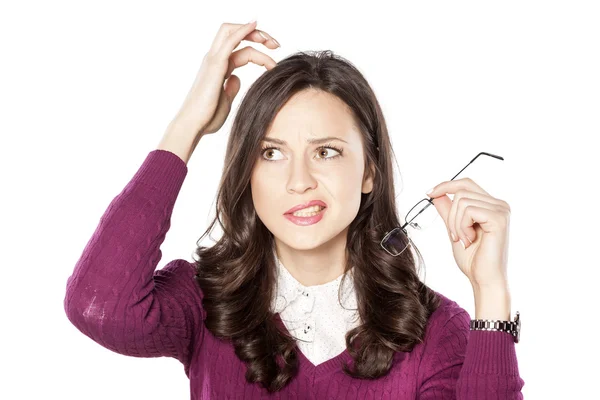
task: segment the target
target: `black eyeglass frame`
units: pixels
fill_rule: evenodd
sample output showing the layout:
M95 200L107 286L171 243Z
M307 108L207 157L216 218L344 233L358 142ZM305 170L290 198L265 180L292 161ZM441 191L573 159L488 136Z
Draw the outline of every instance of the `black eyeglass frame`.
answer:
M430 198L426 198L421 200L407 212L406 217L410 215L413 209L415 209L418 205L424 201L428 203L409 221L406 221L401 227L397 227L386 233L386 234L380 243L381 247L389 254L393 256L399 256L410 244L410 239L406 227L408 225L422 213L428 207L433 205L433 200ZM409 243L405 249L401 252L397 254L392 254L384 247L383 242L391 235L398 230L402 230L405 235L408 239ZM449 180L451 181L453 180L481 155L489 156L503 161L505 159L503 157L486 152L480 152L464 167L455 175Z

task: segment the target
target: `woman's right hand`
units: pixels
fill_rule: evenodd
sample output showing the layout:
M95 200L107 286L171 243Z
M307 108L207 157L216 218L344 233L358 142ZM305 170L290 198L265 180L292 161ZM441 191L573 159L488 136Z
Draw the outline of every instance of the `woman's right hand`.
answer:
M272 50L280 46L270 35L263 32L268 39L262 36L259 30L255 29L256 21L246 24L223 23L219 29L210 49L205 55L194 82L174 120L194 131L197 136L217 132L225 121L231 109L232 103L240 88L240 78L232 74L234 69L252 62L258 65L265 66L268 70L275 67L276 63L272 58L250 46L245 47L232 53L242 40L248 40L263 44Z

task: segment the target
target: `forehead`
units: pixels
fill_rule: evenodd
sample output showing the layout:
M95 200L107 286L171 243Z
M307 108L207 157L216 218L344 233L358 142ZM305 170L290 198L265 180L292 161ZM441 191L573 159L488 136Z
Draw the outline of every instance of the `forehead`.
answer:
M289 142L305 142L311 139L329 137L337 137L349 143L360 139L360 134L356 126L352 111L343 101L336 96L320 90L308 89L300 92L291 97L275 116L265 136L269 138L275 138Z

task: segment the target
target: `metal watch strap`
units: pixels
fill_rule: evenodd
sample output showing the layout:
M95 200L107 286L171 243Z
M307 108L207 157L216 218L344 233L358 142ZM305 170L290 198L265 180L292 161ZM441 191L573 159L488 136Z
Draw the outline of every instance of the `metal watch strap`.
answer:
M478 330L497 331L504 332L508 333L512 335L515 343L519 343L520 339L520 333L521 327L520 314L518 310L515 315L514 321L492 320L484 320L478 319L470 321L470 330Z

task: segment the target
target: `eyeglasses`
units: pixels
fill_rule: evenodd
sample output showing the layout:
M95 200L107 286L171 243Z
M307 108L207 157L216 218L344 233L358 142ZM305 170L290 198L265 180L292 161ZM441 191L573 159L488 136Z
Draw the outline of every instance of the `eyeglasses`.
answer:
M401 226L395 228L387 233L381 241L381 247L393 256L397 256L401 254L410 246L412 242L406 229L407 226L420 231L430 226L439 216L439 214L433 205L433 200L429 198L425 198L412 207L405 217L405 223ZM481 155L489 156L504 161L503 157L485 152L481 152L476 156L451 179L453 180Z

